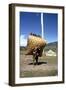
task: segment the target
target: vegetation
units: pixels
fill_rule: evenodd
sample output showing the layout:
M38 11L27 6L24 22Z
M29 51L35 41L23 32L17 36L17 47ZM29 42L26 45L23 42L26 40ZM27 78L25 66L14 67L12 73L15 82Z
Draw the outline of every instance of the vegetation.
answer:
M49 43L45 46L44 51L47 51L51 49L52 50L57 53L58 44L57 46L58 43L56 42L51 42L53 43Z

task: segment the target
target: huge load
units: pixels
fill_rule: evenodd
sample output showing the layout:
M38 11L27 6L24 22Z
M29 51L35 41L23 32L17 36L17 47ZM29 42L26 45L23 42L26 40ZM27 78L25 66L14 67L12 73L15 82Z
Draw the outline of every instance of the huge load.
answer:
M38 35L30 34L27 41L27 50L26 55L33 55L33 49L34 51L35 47L39 47L40 49L40 56L42 56L42 53L44 48L46 44L46 41L39 36Z

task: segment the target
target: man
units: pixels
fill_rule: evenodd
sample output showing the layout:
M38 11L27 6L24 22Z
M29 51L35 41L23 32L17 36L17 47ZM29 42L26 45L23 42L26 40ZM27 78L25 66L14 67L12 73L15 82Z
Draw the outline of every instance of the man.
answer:
M40 54L40 48L38 46L34 48L36 49L33 50L33 65L35 60L36 60L36 65L38 65L38 58Z

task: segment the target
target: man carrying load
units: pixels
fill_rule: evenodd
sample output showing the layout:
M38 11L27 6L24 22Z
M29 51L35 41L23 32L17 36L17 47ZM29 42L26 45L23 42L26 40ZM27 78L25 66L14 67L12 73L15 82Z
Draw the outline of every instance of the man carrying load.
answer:
M40 55L40 48L38 46L34 48L36 49L33 50L33 65L35 60L36 61L36 65L38 65L38 58Z

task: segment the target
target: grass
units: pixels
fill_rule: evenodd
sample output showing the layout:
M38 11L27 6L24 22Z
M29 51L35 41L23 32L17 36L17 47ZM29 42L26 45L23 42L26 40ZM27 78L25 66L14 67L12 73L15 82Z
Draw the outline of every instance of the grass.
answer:
M45 71L47 70L44 71L40 70L42 71L38 70L40 71L23 71L25 72L21 73L21 77L40 77L49 76L53 76L57 75L57 70Z
M56 76L58 74L58 70L53 67L50 66L55 65L57 65L57 57L55 56L41 56L43 57L39 57L39 63L42 63L36 66L35 67L31 72L31 70L25 71L27 70L20 72L20 77L35 77L48 76ZM45 68L48 67L46 70L40 69L41 66L43 65L43 67L41 68ZM37 70L33 70L38 67L40 68L39 69ZM31 62L32 64L32 61ZM45 66L46 66L47 67L45 67ZM29 69L30 69L30 68L29 67Z
M44 61L46 61L50 64L57 64L57 57L55 56L44 56L44 55L41 57L39 57L39 60Z

